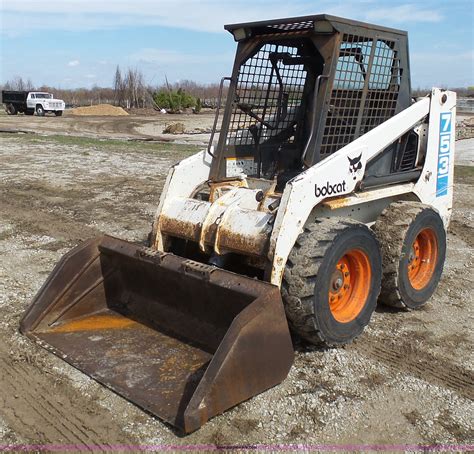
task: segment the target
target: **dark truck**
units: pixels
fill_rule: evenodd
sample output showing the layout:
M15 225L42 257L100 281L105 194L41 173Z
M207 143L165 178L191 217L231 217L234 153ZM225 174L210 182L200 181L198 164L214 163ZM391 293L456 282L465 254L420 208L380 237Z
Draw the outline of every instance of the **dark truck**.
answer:
M57 116L61 116L65 108L65 104L63 100L57 99L54 98L53 94L45 92L29 91L12 91L2 90L2 102L5 106L7 114L11 115L15 115L19 113L23 113L26 115L34 115L35 111L38 116L43 116L48 112L52 112Z

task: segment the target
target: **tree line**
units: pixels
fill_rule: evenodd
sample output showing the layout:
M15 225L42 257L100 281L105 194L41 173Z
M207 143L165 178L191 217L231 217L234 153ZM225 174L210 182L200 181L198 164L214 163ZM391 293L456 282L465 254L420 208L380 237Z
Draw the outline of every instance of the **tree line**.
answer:
M163 84L153 86L146 82L143 72L136 68L127 68L123 70L117 65L111 87L100 87L96 85L90 88L83 88L66 89L47 85L35 86L31 80L16 76L4 84L0 88L4 90L12 90L29 91L34 90L51 92L58 98L62 99L70 106L84 106L105 103L120 106L127 109L136 108L151 108L175 111L188 108L215 107L218 95L219 83L201 84L188 80L173 83L169 83L166 79Z
M202 84L189 80L185 80L170 84L166 78L163 84L153 86L147 83L142 72L136 68L128 68L123 70L117 65L111 87L103 87L95 86L88 88L65 89L47 85L35 86L29 78L25 79L20 76L16 76L4 84L1 88L5 90L34 90L51 92L58 98L62 99L70 106L84 106L104 103L117 105L127 109L136 108L147 108L164 109L174 112L189 108L199 111L201 107L208 107L215 108L219 90L219 83ZM450 88L458 93L458 97L472 97L474 93L474 87ZM431 90L417 88L412 92L413 96L423 96Z

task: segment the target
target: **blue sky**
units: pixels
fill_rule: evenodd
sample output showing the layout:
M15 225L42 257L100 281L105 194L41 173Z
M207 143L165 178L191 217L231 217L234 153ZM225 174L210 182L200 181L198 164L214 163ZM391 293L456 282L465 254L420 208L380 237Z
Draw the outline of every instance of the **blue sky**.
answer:
M312 14L327 13L407 30L409 35L412 81L412 87L451 86L474 85L474 0L427 0L406 2L389 0L345 0L338 2L327 0L312 1L302 0L283 1L249 0L0 0L0 30L1 38L0 83L19 75L32 80L35 85L45 85L67 87L111 86L116 65L138 67L144 74L147 82L153 85L163 83L165 76L172 82L188 79L204 82L215 82L231 71L235 44L231 35L223 31L223 25L228 23Z

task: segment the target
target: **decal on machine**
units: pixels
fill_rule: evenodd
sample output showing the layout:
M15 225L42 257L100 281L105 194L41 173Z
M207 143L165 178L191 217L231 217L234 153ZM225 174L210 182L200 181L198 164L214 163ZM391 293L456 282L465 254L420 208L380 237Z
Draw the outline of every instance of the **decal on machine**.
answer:
M320 187L318 184L315 184L315 196L319 198L320 197L324 197L334 195L345 192L346 190L346 181L343 180L342 182L332 184L328 182L324 185Z
M361 171L363 166L361 160L362 156L362 152L359 156L354 158L348 157L349 163L349 171L355 181L357 178L357 174Z
M436 197L444 196L448 194L449 176L449 170L451 155L452 131L452 112L444 112L440 114L440 122L439 145L438 155L437 174Z
M257 164L253 157L230 157L226 159L226 177L233 177L243 175L253 175L257 174Z

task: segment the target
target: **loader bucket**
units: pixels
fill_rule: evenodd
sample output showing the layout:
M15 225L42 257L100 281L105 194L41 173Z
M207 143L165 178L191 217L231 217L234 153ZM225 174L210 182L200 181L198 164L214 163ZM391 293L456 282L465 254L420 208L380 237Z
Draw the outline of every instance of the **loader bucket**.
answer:
M210 418L243 401L281 382L286 376L293 362L293 350L279 289L275 286L170 254L162 253L107 236L85 241L63 257L37 295L21 321L21 331L72 365L124 397L186 433L196 430Z

